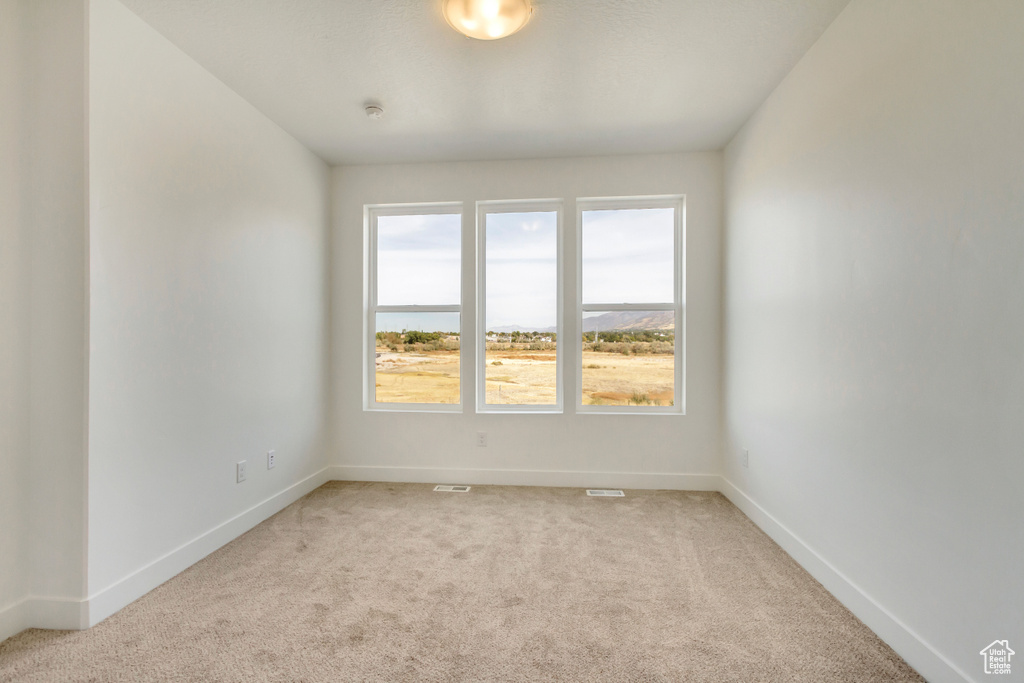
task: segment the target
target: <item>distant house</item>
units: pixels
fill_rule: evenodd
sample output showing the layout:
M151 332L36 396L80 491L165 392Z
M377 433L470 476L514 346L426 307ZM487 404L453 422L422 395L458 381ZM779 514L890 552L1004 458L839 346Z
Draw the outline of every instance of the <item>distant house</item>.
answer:
M980 652L984 659L984 674L1010 674L1011 659L1015 652L1008 646L1008 640L995 640Z

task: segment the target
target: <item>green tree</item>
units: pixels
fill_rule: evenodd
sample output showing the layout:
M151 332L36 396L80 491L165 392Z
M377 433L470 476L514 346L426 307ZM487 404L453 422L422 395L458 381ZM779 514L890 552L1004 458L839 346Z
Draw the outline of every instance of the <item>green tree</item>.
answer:
M440 333L434 332L426 332L414 330L411 330L406 332L404 336L406 344L426 343L439 340L441 336Z

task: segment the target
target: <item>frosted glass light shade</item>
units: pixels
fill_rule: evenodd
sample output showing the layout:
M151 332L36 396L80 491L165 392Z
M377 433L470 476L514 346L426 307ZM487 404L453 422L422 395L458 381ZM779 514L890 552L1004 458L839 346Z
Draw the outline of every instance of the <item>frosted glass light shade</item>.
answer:
M445 18L453 28L469 37L484 40L493 40L503 38L520 30L530 19L532 12L530 0L444 0L443 11Z

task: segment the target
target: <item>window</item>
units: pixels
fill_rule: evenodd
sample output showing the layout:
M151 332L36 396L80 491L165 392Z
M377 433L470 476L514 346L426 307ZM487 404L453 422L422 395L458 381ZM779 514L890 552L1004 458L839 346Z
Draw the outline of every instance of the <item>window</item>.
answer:
M583 412L683 413L683 303L684 261L683 200L682 196L617 199L578 199L578 321L581 334L581 361L577 393L578 409Z
M560 411L562 404L560 351L561 313L561 280L560 257L561 231L561 202L557 200L508 202L479 202L477 222L478 269L477 350L477 408L479 412L527 412Z
M437 410L458 410L460 406L460 381L462 204L431 204L366 207L368 277L367 281L366 358L364 404L369 409Z

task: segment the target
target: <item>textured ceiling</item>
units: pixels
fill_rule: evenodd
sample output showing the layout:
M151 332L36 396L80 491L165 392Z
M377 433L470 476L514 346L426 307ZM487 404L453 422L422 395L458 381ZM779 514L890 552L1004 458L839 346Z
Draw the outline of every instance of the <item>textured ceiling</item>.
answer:
M850 0L534 0L535 16L521 32L500 41L475 41L453 32L440 13L441 0L121 0L128 7L326 161L337 164L571 156L721 149ZM369 121L362 109L367 101L380 102L386 111L383 120Z

